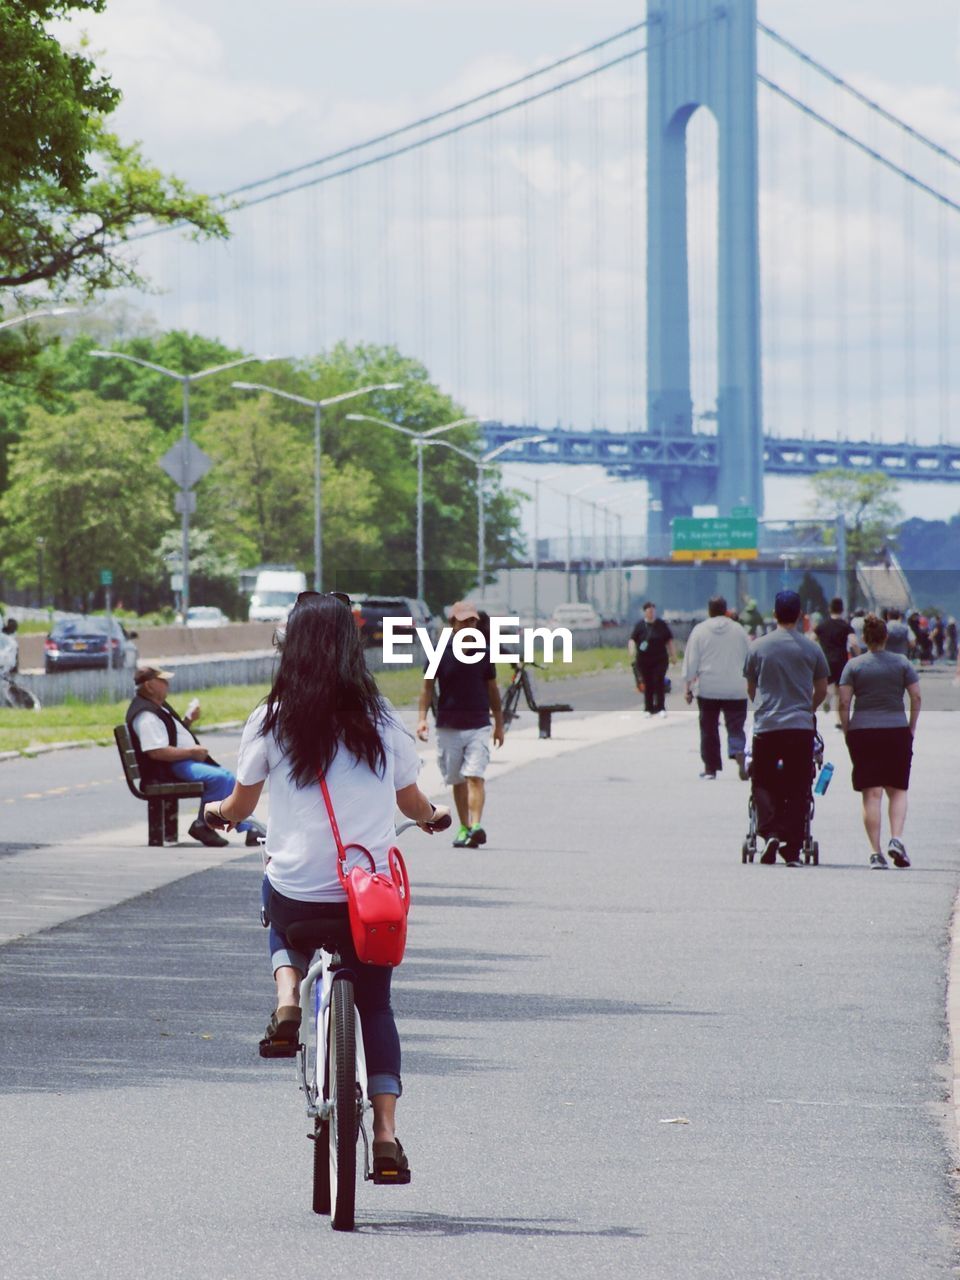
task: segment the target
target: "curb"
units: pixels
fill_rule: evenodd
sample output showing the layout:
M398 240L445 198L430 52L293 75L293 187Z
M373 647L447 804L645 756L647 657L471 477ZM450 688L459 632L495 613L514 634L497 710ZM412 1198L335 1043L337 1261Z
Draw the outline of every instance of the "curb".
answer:
M958 891L950 921L947 975L946 1009L948 1036L950 1048L950 1105L953 1122L952 1136L955 1146L960 1146L960 944L960 891Z
M0 763L16 759L32 759L49 753L75 749L83 749L111 745L111 740L85 739L44 744L19 750L0 753ZM203 733L232 732L242 728L245 722L240 720L235 720L204 726Z

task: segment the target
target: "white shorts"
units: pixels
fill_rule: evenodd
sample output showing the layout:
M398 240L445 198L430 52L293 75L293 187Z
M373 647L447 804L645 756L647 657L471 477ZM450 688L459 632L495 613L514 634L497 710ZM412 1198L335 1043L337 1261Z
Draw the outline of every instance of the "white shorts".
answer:
M490 726L472 729L437 728L438 763L446 785L455 785L463 782L469 777L483 777L490 758Z

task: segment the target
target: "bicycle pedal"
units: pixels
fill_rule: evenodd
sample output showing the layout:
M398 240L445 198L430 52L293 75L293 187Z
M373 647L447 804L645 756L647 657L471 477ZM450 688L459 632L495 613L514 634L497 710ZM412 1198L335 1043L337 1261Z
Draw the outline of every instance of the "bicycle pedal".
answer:
M266 1039L259 1041L259 1053L262 1058L269 1059L281 1058L288 1059L296 1057L299 1051L299 1046L296 1042L288 1041L274 1041Z
M411 1173L410 1169L400 1170L394 1167L385 1169L374 1169L372 1179L375 1185L405 1185L411 1183Z

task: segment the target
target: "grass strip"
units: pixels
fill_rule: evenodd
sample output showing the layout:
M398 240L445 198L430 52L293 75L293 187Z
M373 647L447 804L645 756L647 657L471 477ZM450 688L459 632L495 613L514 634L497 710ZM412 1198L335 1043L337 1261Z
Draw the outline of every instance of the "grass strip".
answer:
M72 700L62 705L45 707L38 712L0 709L0 752L23 751L58 742L89 742L93 744L113 744L113 727L123 721L129 698L118 701L105 700L91 703ZM204 725L244 720L267 693L268 685L224 686L202 690L174 689L171 696L173 706L182 713L193 696L201 702L202 718L196 727L202 736ZM571 664L557 662L536 671L537 680L554 681L606 670L626 669L627 662L624 649L575 650ZM377 682L384 695L398 706L408 706L416 701L422 682L422 673L417 667L377 672ZM501 687L509 680L509 667L503 665L498 671Z

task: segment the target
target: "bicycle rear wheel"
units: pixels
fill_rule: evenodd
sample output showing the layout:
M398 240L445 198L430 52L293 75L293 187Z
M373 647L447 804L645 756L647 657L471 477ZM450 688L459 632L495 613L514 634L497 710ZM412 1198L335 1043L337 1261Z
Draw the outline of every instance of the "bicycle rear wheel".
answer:
M13 709L34 710L40 710L40 700L32 693L8 680L0 680L0 706L4 705Z
M357 1161L357 1119L356 1024L353 983L345 978L335 978L331 995L328 1047L328 1089L332 1108L328 1125L329 1179L330 1203L332 1207L332 1226L334 1230L349 1231L354 1229Z

